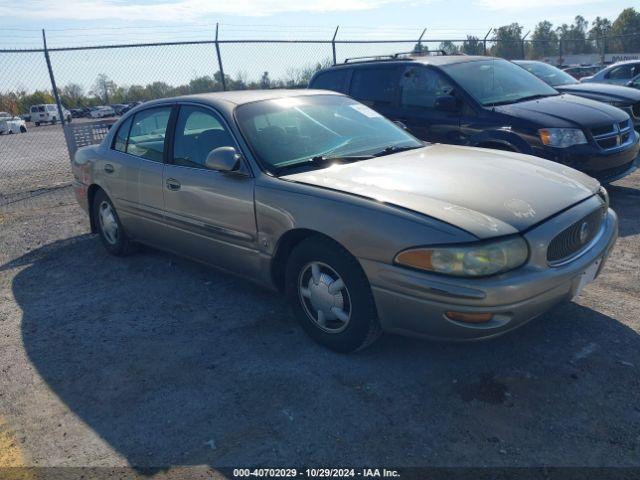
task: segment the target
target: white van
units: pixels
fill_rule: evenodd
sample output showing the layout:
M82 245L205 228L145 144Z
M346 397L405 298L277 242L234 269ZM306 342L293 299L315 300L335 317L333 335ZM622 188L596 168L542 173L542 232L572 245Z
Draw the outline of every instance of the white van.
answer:
M37 105L30 106L31 122L38 126L42 123L48 123L55 124L61 117L58 111L56 104L41 104ZM70 123L72 118L70 112L62 106L62 113L66 121Z

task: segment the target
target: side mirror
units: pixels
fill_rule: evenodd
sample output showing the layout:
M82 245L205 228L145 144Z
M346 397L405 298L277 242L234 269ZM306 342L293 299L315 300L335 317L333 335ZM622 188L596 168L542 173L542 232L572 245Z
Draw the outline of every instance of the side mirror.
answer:
M209 169L224 172L231 172L236 171L240 168L241 156L236 151L234 147L228 146L223 147L219 147L211 151L208 155L205 162L205 166Z
M396 120L392 122L399 127L404 130L408 130L408 128L402 121Z
M435 109L440 111L455 112L459 110L457 99L451 95L447 95L436 98L434 105Z

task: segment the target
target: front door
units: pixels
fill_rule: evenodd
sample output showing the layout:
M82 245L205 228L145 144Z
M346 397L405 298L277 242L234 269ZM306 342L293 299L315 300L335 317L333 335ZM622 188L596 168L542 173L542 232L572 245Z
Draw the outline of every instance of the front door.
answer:
M165 222L169 228L169 240L173 249L186 256L215 265L245 276L254 276L258 269L257 231L254 208L254 179L244 165L240 172L221 172L208 169L205 164L208 153L218 147L232 146L239 151L239 147L220 116L211 109L194 105L181 105L177 117L172 151L163 173Z

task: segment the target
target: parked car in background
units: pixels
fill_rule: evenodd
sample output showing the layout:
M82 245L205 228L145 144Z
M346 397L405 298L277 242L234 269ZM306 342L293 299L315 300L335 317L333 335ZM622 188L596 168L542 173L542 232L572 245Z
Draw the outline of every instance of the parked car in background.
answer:
M514 63L522 67L559 91L607 103L622 109L629 114L633 121L635 129L640 131L640 90L618 85L594 83L581 83L563 71L544 62L536 61L527 61L515 60Z
M90 109L90 118L102 118L115 116L116 112L114 110L111 106L98 106Z
M310 88L335 90L349 95L391 119L401 122L417 137L432 142L466 145L505 150L535 155L578 169L606 183L624 177L636 169L640 135L635 132L629 115L618 108L585 98L562 94L522 68L506 60L479 56L409 56L394 55L386 59L360 60L334 66L316 73L310 82Z
M0 134L26 133L27 129L25 121L18 116L15 116L7 112L0 112Z
M73 118L82 118L89 117L91 109L86 107L82 107L78 108L74 108L70 110Z
M122 115L122 114L128 106L128 104L114 104L110 106L113 108L113 109L116 115Z
M631 86L636 77L640 76L640 60L629 60L627 61L618 62L608 66L591 76L585 77L581 79L581 82L608 83L626 86Z
M446 145L426 145L367 106L348 97L324 91L272 90L212 93L152 101L120 118L100 144L79 149L72 163L75 194L106 249L115 256L130 253L135 242L151 244L221 268L286 293L305 332L324 346L342 352L357 350L374 341L382 330L434 338L465 340L493 337L518 327L578 293L599 273L617 237L617 216L609 207L607 193L595 179L563 165L519 153Z
M578 80L585 77L593 75L603 68L602 66L594 65L590 65L586 66L571 66L560 68L565 72L573 77Z
M138 101L130 103L123 108L122 111L121 115L125 113L138 106L138 105L142 105L144 103L141 101Z
M43 123L56 124L62 117L68 122L72 122L72 116L70 111L63 107L60 113L56 104L38 104L30 107L31 121L37 126Z

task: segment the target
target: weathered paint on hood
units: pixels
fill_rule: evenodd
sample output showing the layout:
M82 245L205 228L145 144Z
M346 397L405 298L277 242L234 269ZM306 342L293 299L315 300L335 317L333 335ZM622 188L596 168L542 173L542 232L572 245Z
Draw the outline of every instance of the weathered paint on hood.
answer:
M402 207L453 224L481 238L487 238L514 233L525 229L594 194L600 185L596 180L574 169L532 156L479 148L434 144L420 149L348 164L336 164L328 168L283 176L283 179L345 192Z

